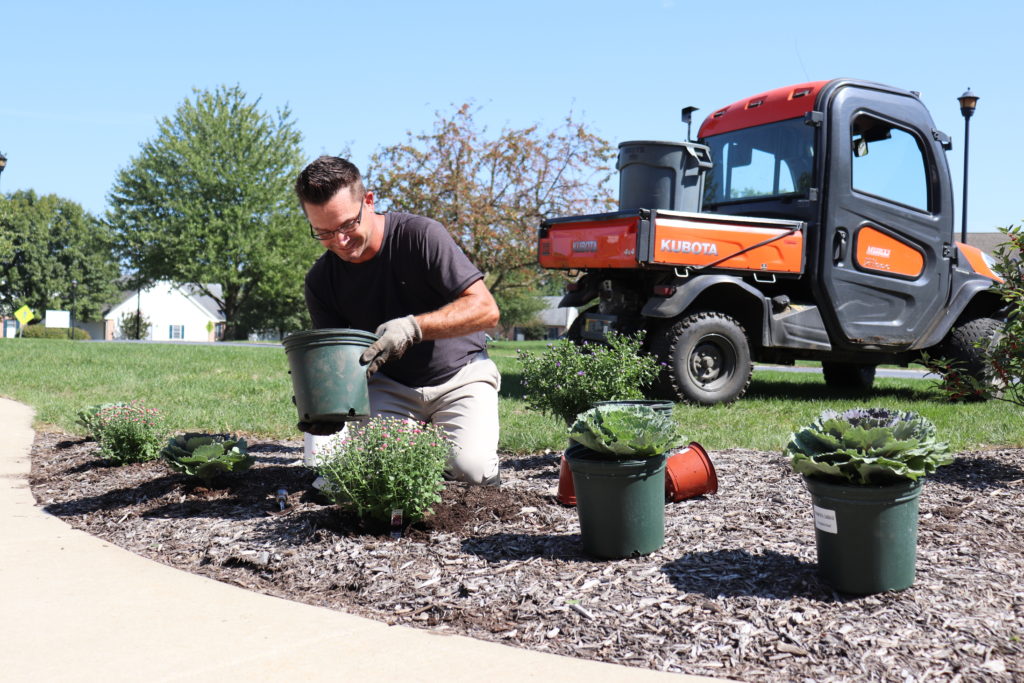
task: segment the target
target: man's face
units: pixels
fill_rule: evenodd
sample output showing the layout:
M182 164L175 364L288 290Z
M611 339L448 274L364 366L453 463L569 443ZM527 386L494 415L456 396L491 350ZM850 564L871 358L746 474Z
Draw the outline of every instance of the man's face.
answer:
M324 247L345 261L357 263L371 259L374 253L367 253L367 248L370 244L373 221L369 220L373 215L373 201L370 192L355 197L350 188L342 188L332 198L322 205L304 204L304 209L313 234L319 237Z

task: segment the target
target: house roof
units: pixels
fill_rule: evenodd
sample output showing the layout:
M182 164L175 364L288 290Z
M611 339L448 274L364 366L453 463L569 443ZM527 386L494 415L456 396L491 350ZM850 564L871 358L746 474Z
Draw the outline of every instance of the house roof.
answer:
M1006 244L1008 240L1005 234L998 232L967 232L967 244L976 247L991 255L999 245Z
M217 322L222 322L226 321L223 311L212 297L201 293L198 286L190 283L176 286L169 282L161 281L141 290L144 292L148 289L158 284L162 284L177 290L188 300L203 311L208 317ZM113 310L138 295L139 289L123 291L118 302L103 311L103 316L107 317ZM222 288L220 284L206 284L207 289L219 297L222 293Z
M201 293L198 286L190 283L179 288L184 292L196 303L203 308L213 317L221 321L225 320L223 312L213 297ZM215 297L221 297L223 292L221 284L207 284L206 287Z
M576 317L576 309L571 307L559 307L558 304L561 300L561 296L544 296L543 299L547 307L536 315L541 323L547 326L568 327Z

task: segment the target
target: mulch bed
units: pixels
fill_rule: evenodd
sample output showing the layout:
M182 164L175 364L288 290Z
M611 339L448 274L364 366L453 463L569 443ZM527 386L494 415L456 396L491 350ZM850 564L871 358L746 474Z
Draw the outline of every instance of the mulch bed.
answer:
M464 635L530 649L666 671L748 680L891 680L895 681L1020 680L1024 677L1024 526L1020 509L1024 491L1023 449L968 452L930 478L922 493L916 583L906 591L858 598L837 594L817 579L810 496L779 454L742 450L711 451L720 481L719 493L667 506L665 547L649 556L621 561L595 561L582 553L576 512L555 502L559 454L505 455L500 490L448 484L435 516L405 529L401 539L370 532L311 489L313 474L302 466L300 442L251 441L256 463L250 471L226 477L224 488L207 489L155 462L113 468L98 458L96 444L62 434L39 432L32 450L31 487L40 506L69 524L158 562L259 592L399 624ZM274 491L287 489L287 510L280 512Z

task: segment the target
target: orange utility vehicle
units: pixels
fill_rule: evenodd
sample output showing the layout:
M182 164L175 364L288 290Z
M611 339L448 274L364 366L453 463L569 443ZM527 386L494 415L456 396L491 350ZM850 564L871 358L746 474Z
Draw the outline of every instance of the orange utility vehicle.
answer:
M702 123L697 142L632 141L619 145L619 211L546 220L539 230L539 262L543 267L581 272L560 305L586 307L568 333L575 340L602 340L609 330L625 333L645 332L645 346L665 364L655 394L692 403L709 404L734 401L746 392L754 361L790 364L801 358L821 361L826 383L843 388L869 389L879 363L906 365L924 352L965 361L973 372L983 372L975 341L998 333L1005 313L992 285L999 279L987 254L954 240L954 193L945 154L952 148L949 137L936 129L918 94L874 83L839 78L776 89L716 110Z

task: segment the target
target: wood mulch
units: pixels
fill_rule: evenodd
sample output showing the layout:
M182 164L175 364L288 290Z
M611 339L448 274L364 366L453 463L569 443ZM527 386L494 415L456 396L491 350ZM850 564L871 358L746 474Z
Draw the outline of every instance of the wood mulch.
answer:
M582 554L576 512L555 502L559 454L505 455L500 490L448 485L435 517L406 529L401 539L368 533L354 518L327 504L310 486L314 475L302 466L300 442L254 441L249 448L257 460L252 470L225 478L225 488L207 490L156 462L113 468L98 458L96 444L63 434L38 432L32 451L31 487L40 506L67 523L153 560L255 591L398 624L460 634L529 649L667 671L746 680L797 681L845 680L954 681L1024 680L1024 524L1020 510L1024 492L1024 449L968 452L930 478L922 493L916 583L906 591L857 598L837 594L817 579L810 496L779 454L735 449L711 452L720 482L719 493L669 505L666 510L666 545L648 557L599 562ZM281 513L274 492L283 486L288 492L286 509Z

